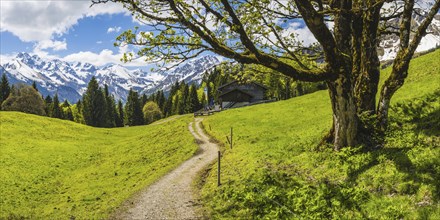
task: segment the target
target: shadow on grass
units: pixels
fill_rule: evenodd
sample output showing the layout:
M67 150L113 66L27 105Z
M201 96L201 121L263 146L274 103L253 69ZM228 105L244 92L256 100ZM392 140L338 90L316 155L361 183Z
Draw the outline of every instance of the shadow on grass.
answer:
M403 124L402 123L413 125L412 131L416 133L422 133L429 136L440 136L440 90L437 90L432 93L418 99L405 102L398 103L391 108L394 114L391 114L390 121L398 125L398 129L402 128Z
M400 173L406 173L404 182L410 182L417 186L427 185L433 188L433 200L440 201L440 173L437 167L440 167L440 159L426 160L422 156L433 156L431 155L425 155L427 151L419 157L416 157L417 166L408 156L411 150L422 151L429 149L433 150L440 148L440 104L440 89L433 93L409 102L399 103L392 107L393 112L390 118L390 128L387 135L386 147L370 151L365 150L354 154L372 153L368 162L348 172L349 182L355 183L359 176L380 163L385 159L391 161ZM417 190L412 188L405 190L410 194L414 194Z

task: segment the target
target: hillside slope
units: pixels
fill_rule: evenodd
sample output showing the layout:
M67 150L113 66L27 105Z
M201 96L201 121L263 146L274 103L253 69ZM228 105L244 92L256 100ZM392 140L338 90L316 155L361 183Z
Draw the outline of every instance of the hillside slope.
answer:
M0 138L0 187L0 219L18 219L22 218L37 219L101 219L105 218L124 201L141 189L150 184L193 155L198 148L187 128L191 117L186 116L161 124L126 128L104 129L94 128L67 121L31 115L15 112L0 112L1 133Z
M217 187L217 170L215 165L207 175L206 182L202 187L203 197L214 219L233 218L295 219L300 218L312 219L333 218L339 219L386 218L394 219L399 218L419 219L424 218L440 219L440 186L440 124L440 50L437 51L415 59L411 63L408 79L392 100L394 104L391 114L391 128L387 135L385 148L374 151L365 151L360 148L347 148L339 152L334 152L330 149L317 149L317 144L322 136L331 126L331 109L327 91L322 91L284 101L225 111L206 118L204 124L208 132L221 142L226 143L226 137L233 126L234 147L224 146L221 167L222 187ZM390 69L382 71L382 84Z

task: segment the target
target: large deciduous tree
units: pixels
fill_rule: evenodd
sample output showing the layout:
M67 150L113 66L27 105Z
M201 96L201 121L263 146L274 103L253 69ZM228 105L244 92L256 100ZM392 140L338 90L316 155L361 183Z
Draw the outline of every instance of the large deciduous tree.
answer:
M19 84L11 89L10 93L7 98L1 105L1 109L7 111L18 111L33 114L45 116L46 115L44 109L45 105L40 93L30 86L22 84Z
M143 57L147 60L180 61L195 57L204 52L209 51L245 64L257 64L272 69L297 80L312 82L325 81L328 87L333 113L333 127L328 137L336 150L348 146L365 143L365 136L374 128L386 129L390 101L394 93L402 86L407 75L410 61L428 26L440 8L440 0L431 1L429 8L424 11L418 9L415 0L270 0L149 0L145 1L131 0L112 0L120 3L135 15L148 29L138 28L124 32L117 38L118 44L130 44L142 47L136 54L130 53L124 55L124 59L128 61L136 57ZM392 67L392 72L380 90L380 98L376 103L376 94L379 90L378 86L380 63L378 57L377 48L384 34L399 36L399 48ZM314 47L304 48L298 41L292 27L305 24L318 42ZM303 64L304 54L309 54L308 59L318 58L323 63L312 66ZM424 18L416 28L411 17L416 13ZM111 0L94 0L96 4ZM361 120L365 116L376 120Z
M156 103L152 101L147 101L143 107L142 111L144 116L144 120L145 124L151 124L151 123L160 119L164 116L163 115L157 103Z

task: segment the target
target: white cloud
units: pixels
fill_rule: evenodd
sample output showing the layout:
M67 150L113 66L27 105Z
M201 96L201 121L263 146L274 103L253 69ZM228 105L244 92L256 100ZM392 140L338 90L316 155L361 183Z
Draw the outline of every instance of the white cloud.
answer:
M50 53L37 47L36 46L32 52L32 54L36 54L37 55L41 58L49 60L55 59L59 59L59 56L51 54L48 54Z
M82 62L87 62L93 64L97 66L102 66L107 64L114 63L119 64L125 66L136 66L136 67L149 65L150 64L141 59L136 59L129 63L125 63L120 60L123 56L124 53L129 52L128 46L123 46L119 48L118 54L108 49L105 49L98 53L94 53L89 51L83 51L65 56L62 60L69 62L73 62L77 61Z
M62 41L58 41L46 40L40 41L36 44L35 49L42 50L51 49L55 51L66 50L67 48L67 44L65 39Z
M97 41L96 44L102 44L104 42L100 41Z
M108 28L107 33L116 32L116 33L120 32L121 28L122 27L115 27L117 26Z
M296 34L297 36L297 40L301 42L304 46L308 46L312 44L313 43L317 42L316 38L314 36L311 32L307 27L308 26L303 26L302 24L295 22L290 24L288 29L287 32L292 32Z
M35 1L23 1L13 0L11 1L2 1L0 12L0 31L9 31L23 41L28 42L51 40L55 36L60 36L64 34L82 18L105 14L128 13L120 4L112 3L101 4L90 7L92 1L51 1L47 0Z
M0 54L0 65L4 65L9 62L13 60L16 56L16 54Z

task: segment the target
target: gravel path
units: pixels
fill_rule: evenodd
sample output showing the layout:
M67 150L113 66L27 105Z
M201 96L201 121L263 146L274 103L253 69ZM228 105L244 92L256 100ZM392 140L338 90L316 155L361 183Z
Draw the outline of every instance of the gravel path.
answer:
M215 143L211 143L208 136L204 133L200 126L202 118L195 118L195 132L192 121L189 125L189 130L198 141L200 148L197 154L163 177L133 198L127 201L121 208L122 212L118 211L110 218L115 219L200 219L204 218L201 211L202 206L196 196L192 184L196 177L198 172L216 159L218 147Z

